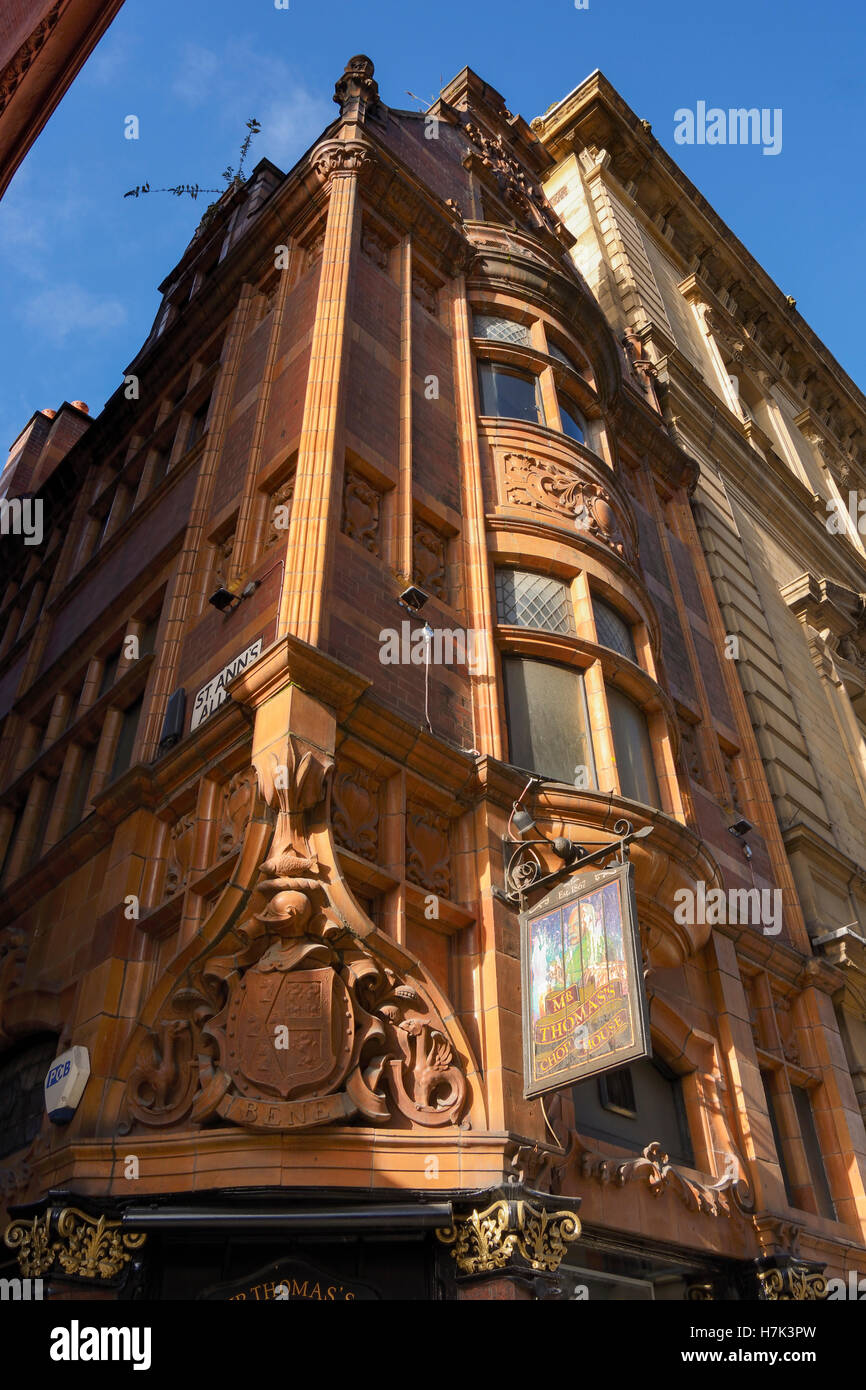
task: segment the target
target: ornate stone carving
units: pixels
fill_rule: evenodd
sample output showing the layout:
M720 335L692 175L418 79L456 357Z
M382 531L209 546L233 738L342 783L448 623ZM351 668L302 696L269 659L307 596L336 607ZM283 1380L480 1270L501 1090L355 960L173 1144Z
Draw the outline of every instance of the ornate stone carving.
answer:
M265 550L280 542L284 543L287 539L295 488L295 479L293 475L281 484L270 496L269 527L265 545Z
M793 1000L791 996L783 994L781 991L771 988L771 994L782 1054L785 1060L795 1065L799 1065L801 1060L796 1031L796 1027L791 1012Z
M189 1022L181 1019L162 1021L158 1033L150 1033L140 1048L136 1065L128 1084L129 1109L132 1117L150 1125L166 1124L185 1115L191 1103L196 1084L192 1034Z
M411 805L407 806L406 821L406 876L410 881L431 892L444 897L449 896L451 885L451 875L448 819L430 807Z
M4 111L24 77L46 43L59 19L65 0L58 0L44 18L29 35L0 75L0 115Z
M452 1247L451 1253L460 1274L475 1275L499 1271L522 1259L534 1271L554 1272L558 1269L569 1245L580 1237L581 1225L575 1210L551 1210L541 1194L533 1194L535 1201L503 1197L482 1210L472 1209L468 1214L456 1216L453 1226L435 1232L441 1243Z
M438 317L438 286L428 275L416 266L413 270L412 279L412 295L431 316Z
M612 504L611 494L599 483L583 475L574 468L520 453L507 453L504 457L504 488L506 500L513 505L520 505L574 520L581 532L605 544L626 560L633 559L633 548Z
M363 254L381 270L387 270L390 258L391 246L382 233L368 222L365 221L362 228L361 241L361 249Z
M378 85L374 78L374 64L366 55L356 55L348 61L343 74L336 82L333 99L341 108L341 114L347 114L346 109L352 100L363 102L364 106L376 106L379 102Z
M194 845L196 819L192 813L181 816L170 829L168 860L165 885L165 897L171 896L185 887L188 881Z
M343 847L368 859L375 859L378 847L378 833L379 811L378 802L379 782L370 772L354 764L349 764L340 768L334 782L334 809L333 820L335 839Z
M480 153L481 164L493 175L499 192L504 201L533 227L543 229L557 236L562 232L562 224L554 213L540 185L512 155L501 134L491 136L470 120L463 126L465 133Z
M303 1129L360 1116L363 1123L392 1121L398 1113L418 1126L459 1124L468 1092L464 1066L429 990L420 980L402 973L367 942L377 934L357 910L354 930L335 903L336 855L327 825L332 761L288 736L282 763L271 751L256 762L260 796L277 815L269 856L262 864L246 915L198 956L167 999L158 1028L159 1043L137 1059L127 1086L128 1113L150 1124L171 1123L188 1104L182 1076L164 1066L169 1038L182 1036L177 1019L190 1021L199 1072L191 1116L200 1125L213 1117L259 1131Z
M356 470L347 466L344 487L342 530L345 534L358 541L372 554L379 555L379 529L381 502L381 494Z
M304 269L305 273L322 258L323 254L326 230L324 221L320 227L307 243L305 248Z
M235 774L222 789L220 808L220 821L217 848L218 857L222 858L240 846L246 824L249 818L253 797L254 773L250 768L243 772Z
M235 536L234 533L215 545L214 550L213 581L218 586L227 587L231 574L231 566L235 540Z
M447 568L447 542L446 537L425 522L415 518L413 525L413 583L447 603L448 597Z
M22 1276L27 1278L40 1277L51 1271L83 1279L108 1282L117 1278L146 1241L146 1234L120 1230L120 1222L101 1216L97 1218L75 1208L50 1208L40 1216L11 1223L3 1236L7 1247L18 1252L17 1257Z
M735 1210L741 1214L751 1214L755 1205L749 1185L733 1171L715 1184L704 1184L688 1177L670 1163L669 1157L658 1141L647 1145L639 1158L620 1161L605 1157L587 1148L578 1135L574 1135L566 1158L561 1166L573 1160L580 1176L594 1179L603 1184L613 1183L621 1187L634 1180L645 1181L655 1197L671 1188L688 1209L702 1214L730 1217Z
M312 153L313 170L318 178L324 183L336 176L347 174L358 174L375 160L373 154L369 147L358 142L331 141L319 145Z

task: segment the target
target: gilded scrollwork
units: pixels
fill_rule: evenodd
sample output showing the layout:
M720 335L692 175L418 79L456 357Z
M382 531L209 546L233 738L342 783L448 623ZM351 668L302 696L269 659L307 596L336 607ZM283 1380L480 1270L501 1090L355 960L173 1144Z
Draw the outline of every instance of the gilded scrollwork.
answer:
M534 1201L518 1198L503 1197L482 1210L475 1208L465 1214L456 1216L452 1226L436 1231L440 1243L451 1247L451 1254L461 1275L474 1275L496 1272L523 1261L533 1271L551 1273L557 1271L570 1245L579 1238L582 1228L575 1210L552 1209L541 1199Z
M122 1230L120 1221L91 1215L76 1208L52 1208L29 1220L16 1220L5 1230L4 1241L8 1248L16 1252L21 1275L26 1278L38 1278L52 1271L81 1279L108 1282L115 1280L145 1243L146 1233Z

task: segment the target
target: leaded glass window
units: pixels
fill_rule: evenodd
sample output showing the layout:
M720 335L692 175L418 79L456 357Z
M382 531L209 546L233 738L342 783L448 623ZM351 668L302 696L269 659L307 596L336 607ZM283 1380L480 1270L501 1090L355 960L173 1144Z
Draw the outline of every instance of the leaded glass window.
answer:
M632 661L637 662L636 651L631 627L616 609L594 594L592 601L598 644L617 652Z
M496 574L496 593L499 622L570 635L575 632L573 612L568 585L562 581L538 574L513 569L497 569Z
M49 1068L56 1054L57 1040L55 1036L42 1036L32 1039L27 1039L0 1059L0 1156L4 1157L26 1147L39 1131L44 1111L44 1082Z
M521 346L530 346L531 336L529 327L515 320L476 313L473 317L473 336Z

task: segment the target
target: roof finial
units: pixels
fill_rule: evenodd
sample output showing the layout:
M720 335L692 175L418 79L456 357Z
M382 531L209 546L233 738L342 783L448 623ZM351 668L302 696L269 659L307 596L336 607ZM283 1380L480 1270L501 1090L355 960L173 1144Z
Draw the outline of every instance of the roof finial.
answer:
M340 105L342 117L363 122L368 109L373 109L379 102L378 85L374 79L374 66L372 60L365 55L361 54L350 58L342 75L335 84L334 101Z

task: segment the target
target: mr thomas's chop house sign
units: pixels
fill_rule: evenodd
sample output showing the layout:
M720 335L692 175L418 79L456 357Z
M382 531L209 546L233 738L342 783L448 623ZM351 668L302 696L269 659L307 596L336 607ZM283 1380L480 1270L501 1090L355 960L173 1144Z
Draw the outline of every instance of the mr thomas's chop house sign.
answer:
M217 710L226 698L226 687L231 680L243 671L259 657L263 648L263 639L259 638L243 652L234 658L214 677L196 693L193 705L190 727L192 731Z
M521 917L525 1095L529 1098L651 1055L648 1014L634 896L632 866L626 863L604 870L574 875L554 888Z

